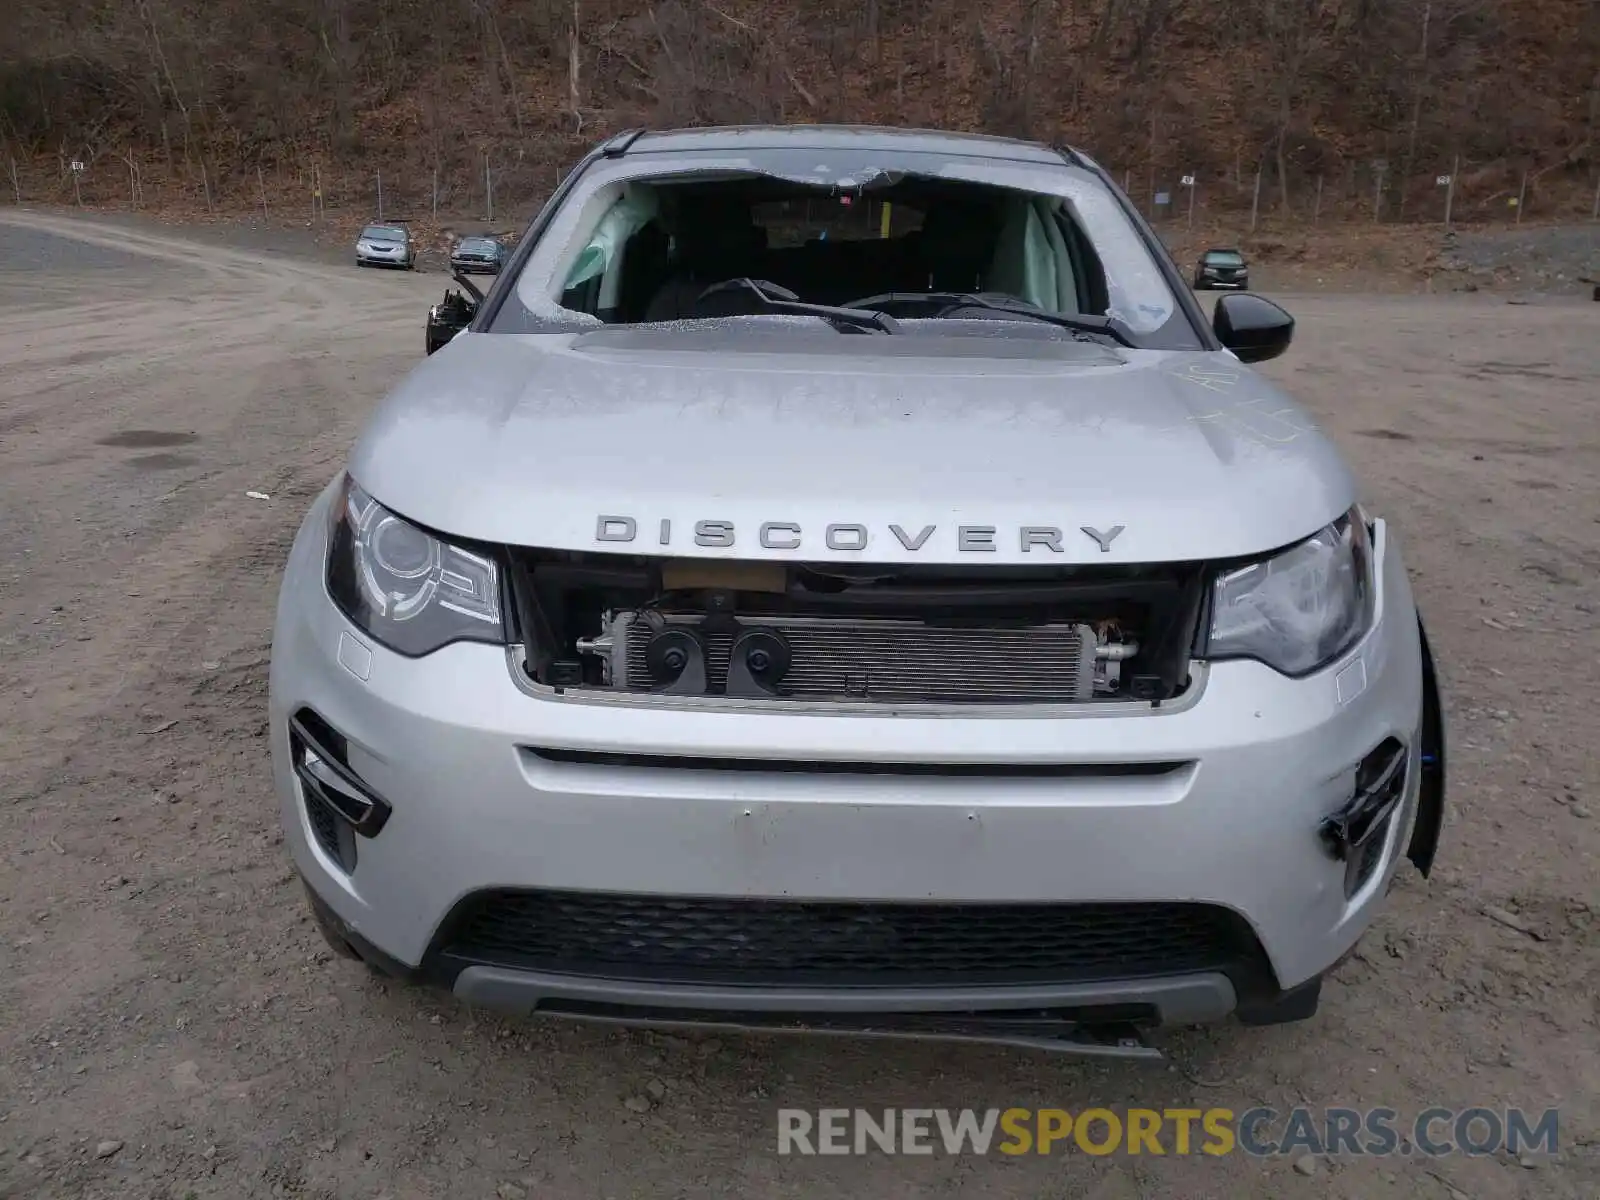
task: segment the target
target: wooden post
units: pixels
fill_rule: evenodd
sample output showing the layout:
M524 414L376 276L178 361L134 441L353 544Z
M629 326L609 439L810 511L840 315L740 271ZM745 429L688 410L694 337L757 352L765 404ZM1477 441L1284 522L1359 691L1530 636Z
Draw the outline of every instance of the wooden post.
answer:
M72 173L74 184L74 191L76 203L80 209L84 207L83 204L79 180L80 172L74 170Z
M1323 177L1320 173L1317 178L1317 182L1315 195L1313 217L1313 225L1315 226L1319 223L1323 189Z
M138 211L139 206L138 183L135 166L130 155L127 163L130 177L130 197L133 210Z
M492 177L488 153L484 153L484 166L486 197L486 221L493 222L493 206Z
M432 184L432 216L437 219L438 209L438 197L439 193L438 180L438 167L436 163L433 169Z
M268 219L268 210L267 199L264 184L264 175L261 167L258 165L257 173L258 175L258 188L259 188L264 220Z
M1447 186L1444 224L1447 231L1451 226L1453 202L1453 196L1456 180L1456 176L1459 170L1459 155L1455 155L1452 170Z
M1187 220L1187 225L1188 229L1192 230L1195 205L1195 194L1197 190L1197 175L1189 186L1189 198Z
M1382 191L1385 171L1380 168L1375 173L1375 184L1373 206L1373 220L1375 224L1380 221Z
M1262 172L1259 166L1255 175L1251 214L1250 229L1253 234L1257 230L1259 203L1259 198L1262 176Z
M1517 205L1517 210L1515 219L1517 224L1521 223L1526 200L1527 184L1528 173L1525 168L1522 174Z
M17 163L14 156L10 158L10 171L16 204L20 206L22 202Z
M204 193L208 211L209 214L214 211L211 193L209 186L209 179L206 166L202 158L201 162L202 180Z

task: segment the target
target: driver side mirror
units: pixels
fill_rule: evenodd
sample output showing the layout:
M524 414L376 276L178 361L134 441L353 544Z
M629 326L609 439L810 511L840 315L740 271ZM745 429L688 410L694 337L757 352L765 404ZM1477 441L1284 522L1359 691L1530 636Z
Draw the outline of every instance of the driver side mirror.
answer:
M1243 362L1252 363L1274 358L1285 352L1291 343L1295 326L1294 318L1285 310L1271 301L1247 292L1239 292L1219 297L1214 310L1213 329L1220 342Z

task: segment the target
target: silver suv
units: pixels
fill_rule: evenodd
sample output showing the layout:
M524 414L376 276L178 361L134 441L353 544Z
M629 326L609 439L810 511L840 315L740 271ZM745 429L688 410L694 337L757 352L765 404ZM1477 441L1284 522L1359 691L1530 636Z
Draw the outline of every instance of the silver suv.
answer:
M1002 139L887 130L786 127L625 134L595 148L538 215L465 329L398 383L307 515L286 568L271 656L271 744L285 836L329 944L397 976L447 987L470 1002L562 1016L926 1035L1139 1055L1158 1026L1228 1018L1263 1024L1310 1017L1325 973L1353 949L1406 860L1428 873L1444 809L1444 748L1438 687L1393 525L1361 505L1352 476L1310 416L1250 366L1288 347L1293 320L1256 294L1226 294L1208 323L1170 257L1105 171L1082 152Z

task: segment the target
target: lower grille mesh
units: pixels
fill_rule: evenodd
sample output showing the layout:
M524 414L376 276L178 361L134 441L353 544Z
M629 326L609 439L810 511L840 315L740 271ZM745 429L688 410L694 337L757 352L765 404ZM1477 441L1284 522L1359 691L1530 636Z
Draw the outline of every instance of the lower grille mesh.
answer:
M779 690L799 700L852 698L904 702L979 703L1069 703L1089 700L1093 697L1094 633L1083 625L1065 624L1028 627L936 626L909 620L776 618L758 623L779 632L791 647L791 663ZM656 685L646 661L646 648L653 631L641 618L626 627L627 687L646 691ZM731 636L706 635L710 691L719 693L727 680ZM668 627L691 628L700 618L667 618Z
M741 983L967 984L1110 979L1219 969L1256 962L1260 949L1247 925L1229 910L1201 904L1165 903L1035 904L921 904L664 897L553 891L492 891L471 897L459 914L444 953L463 961L608 977Z
M328 802L311 789L303 787L304 802L309 823L317 842L324 852L347 872L353 869L355 857L354 839L347 827Z

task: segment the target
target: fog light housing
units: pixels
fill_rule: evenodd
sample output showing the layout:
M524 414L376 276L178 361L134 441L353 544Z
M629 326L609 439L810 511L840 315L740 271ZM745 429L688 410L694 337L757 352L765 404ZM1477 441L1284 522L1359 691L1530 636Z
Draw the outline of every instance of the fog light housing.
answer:
M1369 881L1382 859L1383 850L1393 818L1405 796L1409 775L1409 755L1407 747L1395 737L1384 740L1357 765L1354 796L1343 808L1323 819L1318 832L1323 843L1335 860L1345 863L1344 893L1347 900Z
M392 814L392 807L374 792L350 766L347 740L311 709L302 707L289 718L289 732L292 767L300 784L307 817L317 844L347 875L357 864L357 837L375 838Z

